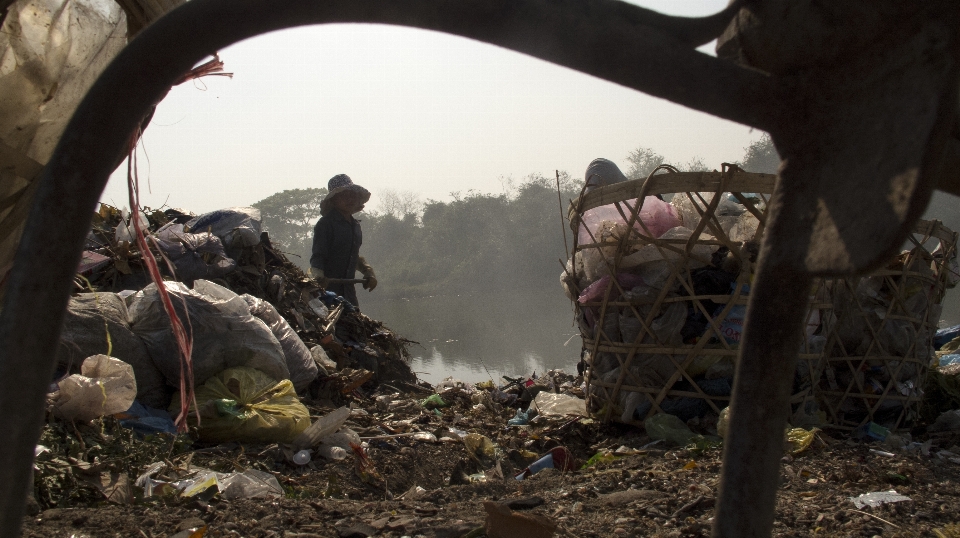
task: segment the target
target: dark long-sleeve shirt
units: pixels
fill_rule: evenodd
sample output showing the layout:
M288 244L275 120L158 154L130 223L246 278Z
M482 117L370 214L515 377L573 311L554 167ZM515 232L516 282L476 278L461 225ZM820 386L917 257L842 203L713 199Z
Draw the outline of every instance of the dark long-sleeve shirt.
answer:
M362 233L359 221L352 218L348 220L338 211L334 210L320 218L315 226L312 253L310 261L311 266L322 270L327 278L333 278L352 279L356 277L359 255L359 251L362 241ZM330 290L342 295L356 305L357 299L354 285L331 285Z

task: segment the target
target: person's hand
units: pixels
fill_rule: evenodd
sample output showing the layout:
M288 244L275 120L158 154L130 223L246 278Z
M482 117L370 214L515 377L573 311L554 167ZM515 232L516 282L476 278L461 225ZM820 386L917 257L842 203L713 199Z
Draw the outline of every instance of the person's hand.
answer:
M376 278L373 276L368 276L365 280L363 284L363 288L369 291L373 291L376 287L378 283Z
M311 266L309 275L317 284L320 288L326 289L329 284L329 280L324 274L323 270Z

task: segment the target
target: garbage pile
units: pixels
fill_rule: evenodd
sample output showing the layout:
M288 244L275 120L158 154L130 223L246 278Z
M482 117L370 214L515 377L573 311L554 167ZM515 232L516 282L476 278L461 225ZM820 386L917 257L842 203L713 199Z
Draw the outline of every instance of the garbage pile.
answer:
M196 390L195 408L200 414L200 437L215 440L292 439L310 423L297 395L320 394L335 403L361 384L397 380L416 382L407 362L406 341L340 297L322 290L271 244L266 233L261 233L259 212L254 208L230 208L194 217L179 210L154 211L146 209L133 216L102 203L90 232L76 282L78 294L71 298L57 355L58 378L77 374L92 379L111 379L101 363L88 367L89 357L101 356L128 366L136 402L148 409L178 412L188 401L178 393L183 375L191 376ZM189 373L180 362L179 346L156 284L151 282L134 238L131 218L137 218L160 265L172 306L192 338L192 364ZM116 403L99 401L98 417L126 410L133 404L125 396ZM58 415L69 420L94 418L65 406ZM244 416L244 426L219 423L220 418ZM64 402L69 398L62 381L58 401ZM121 393L109 390L107 401Z

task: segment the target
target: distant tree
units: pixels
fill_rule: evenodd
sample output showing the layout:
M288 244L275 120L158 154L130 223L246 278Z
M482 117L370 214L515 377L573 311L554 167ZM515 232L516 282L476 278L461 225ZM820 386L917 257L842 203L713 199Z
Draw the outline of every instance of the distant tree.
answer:
M562 197L578 196L583 186L583 179L578 178L574 178L566 171L556 171L556 175L546 176L540 173L533 173L524 177L520 186L513 189L515 195L521 195L525 189L533 187L538 187L546 189L553 192L556 192L558 181Z
M390 215L401 221L408 216L412 215L419 219L422 215L425 205L419 194L409 190L397 191L389 189L382 189L377 193L378 203L376 211L370 214L383 215Z
M649 148L639 147L631 152L626 158L631 165L626 174L628 179L645 179L658 166L664 163L664 157Z
M708 172L714 169L706 164L702 157L696 156L689 161L685 164L677 167L682 171L689 172Z
M745 148L745 152L741 167L748 172L777 174L780 163L780 158L773 144L769 134L765 133L759 139Z
M263 229L268 232L272 241L288 252L302 256L311 250L313 228L320 215L320 203L328 190L324 188L312 188L308 189L294 189L282 191L253 204L261 213ZM297 259L298 264L303 265L307 263Z

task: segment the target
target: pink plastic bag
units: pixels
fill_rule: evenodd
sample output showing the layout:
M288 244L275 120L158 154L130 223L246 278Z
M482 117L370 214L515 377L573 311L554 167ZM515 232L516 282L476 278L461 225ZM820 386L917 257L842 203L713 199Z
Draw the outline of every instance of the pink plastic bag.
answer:
M599 300L611 284L610 276L606 275L601 278L584 289L578 299L578 303L582 304ZM645 285L643 278L637 275L626 273L621 273L617 275L617 279L621 286L625 290L629 290L637 286ZM619 295L616 289L610 293Z
M634 228L640 235L649 236L644 229L645 225L653 237L658 238L669 229L682 225L674 206L654 196L647 196L644 201L638 216L639 222L635 222ZM578 236L578 242L582 244L592 243L591 234L595 237L602 221L610 221L627 223L614 203L587 210L583 216ZM633 199L619 205L628 220L633 212L626 206L635 207L638 199Z

